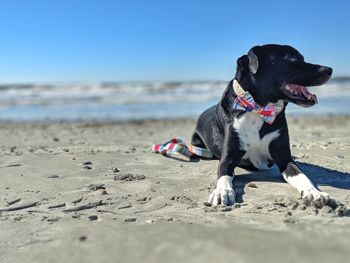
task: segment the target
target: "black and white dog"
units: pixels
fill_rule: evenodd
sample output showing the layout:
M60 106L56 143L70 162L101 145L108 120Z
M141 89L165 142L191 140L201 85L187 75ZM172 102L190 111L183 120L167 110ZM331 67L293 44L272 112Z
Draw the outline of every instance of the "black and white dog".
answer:
M322 85L328 81L332 74L332 68L308 63L305 62L303 56L291 46L270 44L266 45L253 47L248 53L237 60L237 69L235 77L228 85L219 103L208 109L200 115L192 140L192 145L209 149L219 161L217 188L210 194L209 203L215 205L219 204L232 205L235 201L235 195L233 187L234 170L236 166L251 170L258 170L270 168L275 162L278 167L284 179L291 185L299 191L305 203L314 205L318 207L334 204L335 200L326 193L319 191L307 177L300 170L292 158L290 149L288 129L285 114L286 105L290 102L309 108L318 102L316 96L308 91L306 87ZM281 110L276 116L272 123L264 122L263 118L254 112L237 110L233 105L238 93L246 91L250 93L257 105L263 107L267 105L282 102Z

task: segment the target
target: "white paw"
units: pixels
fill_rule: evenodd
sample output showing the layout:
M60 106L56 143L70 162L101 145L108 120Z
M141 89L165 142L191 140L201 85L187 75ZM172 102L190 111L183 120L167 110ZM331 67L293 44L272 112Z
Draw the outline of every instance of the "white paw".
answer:
M235 202L235 194L233 189L233 185L232 181L233 177L229 176L221 176L218 180L216 189L210 194L208 202L213 205L217 205L221 204L228 205L233 205Z
M333 198L328 195L330 194L313 189L310 190L302 192L302 197L304 204L309 205L307 206L313 205L317 208L321 208L327 205L331 207L333 207L337 205L336 200Z

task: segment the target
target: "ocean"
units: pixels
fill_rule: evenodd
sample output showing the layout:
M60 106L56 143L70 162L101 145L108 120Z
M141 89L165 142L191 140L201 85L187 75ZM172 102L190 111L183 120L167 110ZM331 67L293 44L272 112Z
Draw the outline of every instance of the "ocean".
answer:
M91 120L110 121L118 121L152 119L185 118L195 118L206 109L218 102L228 82L222 81L199 81L195 82L112 82L90 83L68 83L0 85L0 121L87 121ZM303 108L289 103L286 114L295 116L304 115L350 115L350 78L338 78L330 81L325 86L309 88L311 92L317 95L319 104L309 108Z

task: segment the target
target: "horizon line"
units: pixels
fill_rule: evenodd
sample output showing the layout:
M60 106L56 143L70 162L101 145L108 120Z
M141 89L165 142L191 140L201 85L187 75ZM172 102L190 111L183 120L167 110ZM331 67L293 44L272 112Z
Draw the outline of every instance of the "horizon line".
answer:
M156 83L154 82L163 83L193 83L210 82L214 83L215 82L226 82L232 79L225 80L213 79L196 79L188 80L182 79L184 80L105 80L97 81L89 80L67 80L45 81L31 81L9 82L0 82L0 86L13 85L22 85L20 86L29 85L43 85L66 84L72 84L79 83L92 84L103 83L107 84L120 83ZM337 81L350 81L350 75L340 75L332 77L328 82Z

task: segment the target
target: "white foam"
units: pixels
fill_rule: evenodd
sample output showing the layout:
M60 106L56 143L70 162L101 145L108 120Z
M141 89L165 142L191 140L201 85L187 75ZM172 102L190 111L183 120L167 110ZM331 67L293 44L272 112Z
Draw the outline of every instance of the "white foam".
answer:
M25 105L32 104L36 105L45 104L70 104L80 102L96 102L112 104L126 104L149 103L165 103L183 101L191 102L194 101L206 101L220 98L221 94L225 87L225 83L167 83L152 82L154 83L116 83L106 84L102 83L84 84L65 84L43 85L30 85L25 87L17 85L5 86L0 90L0 105Z

